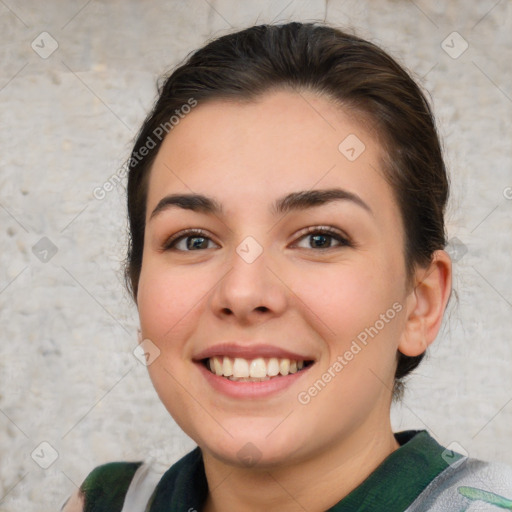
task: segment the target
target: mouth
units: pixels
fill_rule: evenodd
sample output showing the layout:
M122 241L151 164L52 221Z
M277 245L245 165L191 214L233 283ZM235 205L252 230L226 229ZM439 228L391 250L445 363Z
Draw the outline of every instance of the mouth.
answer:
M238 382L263 382L277 379L301 372L311 366L315 362L312 360L307 360L272 357L268 358L260 357L249 359L238 357L233 358L226 356L215 356L203 359L201 361L208 371L217 376L226 378L228 380Z

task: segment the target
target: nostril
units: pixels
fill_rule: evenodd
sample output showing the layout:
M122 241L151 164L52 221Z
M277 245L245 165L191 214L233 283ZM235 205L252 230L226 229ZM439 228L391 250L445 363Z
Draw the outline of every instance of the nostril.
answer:
M270 309L268 307L264 306L259 306L254 308L254 311L260 312L264 312L265 313L270 311ZM226 315L235 315L234 311L232 309L225 307L227 308L222 308L222 313Z

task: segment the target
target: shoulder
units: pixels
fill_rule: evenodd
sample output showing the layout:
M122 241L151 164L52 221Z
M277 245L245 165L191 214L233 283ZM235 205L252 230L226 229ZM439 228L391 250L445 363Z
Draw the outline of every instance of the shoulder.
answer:
M84 497L80 489L77 489L68 499L65 503L61 509L61 512L84 512Z
M78 490L70 497L63 507L62 512L121 512L125 503L130 504L131 509L142 510L149 503L156 509L167 509L171 503L179 507L183 500L197 505L191 508L199 510L201 504L206 498L208 488L200 449L196 448L176 462L169 468L164 464L156 462L152 457L140 462L112 462L98 466L89 473Z
M96 512L121 512L125 496L135 473L142 464L142 461L138 462L111 462L98 466L91 471L85 479L78 490L70 497L63 508L63 512L88 512L93 510Z
M464 457L451 465L436 478L432 482L408 511L413 512L421 510L438 511L459 510L476 511L497 510L496 507L512 510L512 467L499 463L492 463L470 458Z
M457 485L460 493L461 486L466 486L476 488L492 492L507 493L509 497L512 501L512 467L505 464L492 462L487 462L476 459L469 458L462 460L458 467L454 467L451 473L446 480L447 481Z

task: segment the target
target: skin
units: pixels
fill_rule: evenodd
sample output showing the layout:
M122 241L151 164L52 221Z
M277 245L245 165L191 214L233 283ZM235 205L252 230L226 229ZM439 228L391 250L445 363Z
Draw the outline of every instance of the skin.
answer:
M79 512L83 511L84 505L84 498L82 494L77 489L65 504L62 509L63 512Z
M202 448L210 491L204 511L300 510L323 511L334 505L365 479L398 445L392 433L389 417L397 350L411 356L421 354L437 335L451 288L451 263L446 251L437 251L429 268L418 268L409 287L405 273L403 223L393 193L380 171L381 147L360 122L322 97L311 92L278 91L266 94L256 102L214 101L198 105L166 137L153 164L149 183L143 259L137 299L142 335L158 347L161 355L147 368L160 399L181 428ZM291 386L267 398L244 399L228 397L213 389L192 359L199 351L227 340L246 345L263 343L313 356L315 364ZM403 309L306 405L296 398L322 376L365 328L375 324L397 302ZM352 201L339 200L277 216L269 208L276 199L296 191L342 188L360 197L372 212ZM165 209L151 219L151 214L164 195L194 192L217 200L224 212L209 214L176 207ZM204 248L187 251L185 238L169 249L163 249L170 236L190 227L205 230ZM327 236L324 248L317 248L303 228L329 226L352 241L347 246ZM349 134L355 134L366 146L362 154L352 163L337 148ZM253 236L264 252L253 262L248 264L235 250L247 236ZM256 447L258 462L249 468L236 454L249 442Z

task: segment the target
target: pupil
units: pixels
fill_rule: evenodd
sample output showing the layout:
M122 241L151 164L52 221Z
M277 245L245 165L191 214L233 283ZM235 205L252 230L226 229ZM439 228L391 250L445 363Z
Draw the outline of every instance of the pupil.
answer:
M187 247L188 249L192 249L201 248L205 241L205 237L189 237L187 243Z
M328 236L319 234L317 235L313 235L314 245L316 247L324 247L325 245L329 245L327 243L327 240Z

